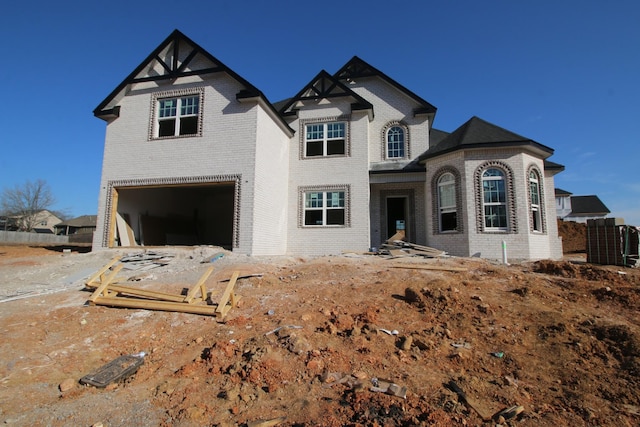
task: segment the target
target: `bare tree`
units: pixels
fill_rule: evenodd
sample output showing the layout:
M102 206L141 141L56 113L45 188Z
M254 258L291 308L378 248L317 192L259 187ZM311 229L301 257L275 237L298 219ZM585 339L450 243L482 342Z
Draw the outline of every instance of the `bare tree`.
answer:
M38 223L40 212L51 207L55 203L55 199L52 194L50 187L46 181L41 178L33 182L29 180L23 184L19 184L12 188L3 191L0 203L4 215L15 218L20 230L25 231L32 231Z

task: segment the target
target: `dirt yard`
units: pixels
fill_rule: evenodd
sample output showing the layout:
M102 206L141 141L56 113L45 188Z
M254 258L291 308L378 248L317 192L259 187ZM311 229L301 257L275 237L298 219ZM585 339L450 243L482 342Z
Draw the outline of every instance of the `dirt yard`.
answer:
M620 267L588 265L579 254L560 262L542 261L507 266L478 259L452 258L428 259L350 255L307 259L287 257L254 258L228 253L211 263L219 248L156 249L174 256L167 265L143 272L123 270L118 282L145 289L179 294L192 287L210 265L216 268L205 284L216 300L233 272L262 275L238 280L235 291L241 302L224 320L196 314L117 308L86 304L91 293L84 289L84 281L118 252L68 253L42 248L0 247L0 423L19 426L445 426L456 425L563 426L634 426L640 424L640 270ZM144 364L128 380L99 388L79 384L79 380L115 358L145 351ZM499 420L499 411L513 409Z

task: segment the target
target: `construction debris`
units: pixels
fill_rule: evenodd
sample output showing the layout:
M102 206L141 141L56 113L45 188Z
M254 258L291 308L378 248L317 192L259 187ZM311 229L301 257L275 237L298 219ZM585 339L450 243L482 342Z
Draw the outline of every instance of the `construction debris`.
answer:
M427 258L433 258L447 256L446 252L441 250L404 241L405 237L405 233L404 230L400 230L386 241L376 252L379 255L387 256L392 259L397 258L419 256Z
M143 253L126 255L119 260L123 264L123 268L127 270L132 270L143 271L167 265L173 257L173 255L153 252L145 252Z
M168 293L143 289L122 285L116 281L116 276L123 267L122 263L118 264L120 260L117 256L101 269L86 282L85 286L93 292L89 300L90 305L103 305L107 306L181 312L214 316L224 319L231 308L237 307L238 299L233 291L239 275L237 271L233 273L217 304L213 302L212 296L205 286L206 281L213 271L214 267L209 267L194 286L185 295Z
M91 385L99 388L103 388L111 383L120 381L134 374L144 362L144 353L141 353L133 355L124 355L119 357L103 366L93 373L85 376L80 379L80 384Z

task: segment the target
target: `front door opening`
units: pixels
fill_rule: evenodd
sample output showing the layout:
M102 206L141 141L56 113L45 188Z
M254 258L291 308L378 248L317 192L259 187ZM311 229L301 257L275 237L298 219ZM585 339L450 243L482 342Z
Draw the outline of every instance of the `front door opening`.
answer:
M387 234L386 232L387 239L393 236L398 230L398 229L404 225L405 229L405 235L408 236L407 223L407 217L406 215L407 211L408 197L388 197L386 200Z

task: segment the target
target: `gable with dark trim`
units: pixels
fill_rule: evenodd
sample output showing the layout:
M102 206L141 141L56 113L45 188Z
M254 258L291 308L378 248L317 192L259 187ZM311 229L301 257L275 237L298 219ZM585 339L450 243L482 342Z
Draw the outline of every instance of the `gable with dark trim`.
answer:
M399 83L358 57L355 56L337 72L333 76L339 80L349 82L356 81L360 78L373 77L378 77L402 92L420 105L419 107L414 109L414 115L427 114L436 114L437 108Z
M326 99L350 97L352 100L351 107L352 111L368 111L371 118L373 117L373 105L329 74L323 70L301 90L294 97L290 99L279 109L279 113L284 116L295 115L300 104L306 101L317 101L322 99Z

